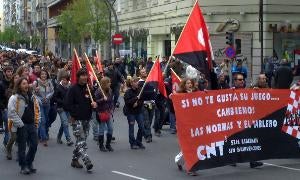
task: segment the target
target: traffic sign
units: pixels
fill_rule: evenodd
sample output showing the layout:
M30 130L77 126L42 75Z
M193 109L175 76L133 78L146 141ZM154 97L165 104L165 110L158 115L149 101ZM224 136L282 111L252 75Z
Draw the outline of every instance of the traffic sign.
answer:
M227 47L225 51L225 55L229 58L234 58L236 56L236 52L234 48L235 47L230 46L228 47Z
M115 34L112 39L113 43L113 44L117 45L122 44L124 39L122 35L120 34Z

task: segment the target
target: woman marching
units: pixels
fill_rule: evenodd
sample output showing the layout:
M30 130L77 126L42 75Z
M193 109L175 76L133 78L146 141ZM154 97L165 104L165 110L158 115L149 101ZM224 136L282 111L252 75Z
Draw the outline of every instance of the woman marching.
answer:
M25 77L21 77L23 78L18 79L14 87L14 94L10 97L8 105L8 117L12 122L13 126L12 127L12 132L17 132L18 150L18 158L19 164L21 168L21 174L25 174L36 173L36 169L33 167L33 163L37 149L38 143L37 130L38 124L40 117L40 111L39 104L36 98L29 90L29 85L28 81ZM29 148L26 154L26 150L27 144Z
M111 143L113 132L113 121L112 116L114 104L113 101L113 96L112 91L110 87L111 86L111 82L110 78L106 77L103 77L100 82L101 87L103 91L103 94L100 88L96 89L95 96L97 104L97 114L96 118L100 124L99 129L99 139L98 137L100 151L104 152L108 151L112 152L113 148L111 147ZM106 144L104 147L104 132L106 128L107 126L107 135Z
M178 93L191 93L197 91L198 89L195 85L194 81L191 79L187 78L181 81ZM175 162L180 170L182 170L183 169L184 161L182 152L180 152L175 158ZM188 171L187 174L191 176L197 176L198 174L196 172L192 171ZM172 98L172 94L168 97Z
M38 99L40 103L42 119L41 118L41 122L39 126L39 134L40 140L43 144L44 146L48 146L47 141L49 137L48 136L47 131L47 127L46 127L49 120L50 100L52 97L54 93L54 87L49 76L48 72L45 70L41 70L40 76L33 84L34 92Z

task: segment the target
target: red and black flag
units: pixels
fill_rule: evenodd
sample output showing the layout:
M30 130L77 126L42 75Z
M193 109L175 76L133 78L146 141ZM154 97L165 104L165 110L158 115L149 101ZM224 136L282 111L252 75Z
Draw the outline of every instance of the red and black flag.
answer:
M202 12L198 4L197 0L191 12L186 24L183 29L174 50L173 55L177 58L191 65L198 70L202 72L206 72L210 69L212 61L211 46L209 34ZM206 60L207 57L207 62Z
M145 83L157 83L157 85L158 89L163 96L167 97L166 89L165 86L163 77L159 61L159 59L157 59L154 64L150 72L149 73L148 78L147 78Z
M81 66L77 53L77 52L74 48L74 53L72 62L71 77L71 84L73 85L77 83L77 78L76 74L77 72L81 67Z

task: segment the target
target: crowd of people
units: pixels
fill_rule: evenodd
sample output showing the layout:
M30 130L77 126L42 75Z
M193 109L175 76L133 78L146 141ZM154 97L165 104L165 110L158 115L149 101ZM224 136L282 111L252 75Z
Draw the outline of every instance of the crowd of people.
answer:
M84 168L79 161L81 158L88 172L94 167L88 154L86 141L91 125L93 132L93 139L97 141L101 152L114 152L111 142L115 139L113 115L116 108L121 108L128 121L128 135L129 145L132 150L145 149L144 141L151 144L153 134L159 137L164 124L170 123L170 133L176 134L176 118L172 101L172 95L176 93L187 93L212 89L246 88L247 71L243 68L242 63L238 62L236 67L230 72L227 60L222 64L220 73L216 74L215 80L208 80L207 74L200 73L191 66L185 67L179 59L169 61L168 57L163 57L160 63L165 82L168 98L161 95L152 83L144 83L153 65L153 59L149 57L146 61L135 62L117 58L112 62L105 64L103 73L95 68L100 84L88 85L89 75L84 67L76 72L77 83L70 85L72 62L71 58L65 62L51 55L47 56L38 56L19 54L14 52L0 51L0 132L4 133L3 143L6 148L6 155L8 160L12 159L12 150L13 144L18 144L18 160L22 175L36 172L33 163L39 142L47 148L49 137L49 129L59 115L60 127L56 139L58 144L63 144L62 136L65 135L66 145L71 146L75 144L71 164L75 168ZM283 59L282 64L274 74L274 87L280 89L289 88L293 78L292 72ZM263 72L259 75L256 84L251 84L251 88L269 88L270 78ZM178 76L183 78L177 92L173 90L170 74L171 67ZM124 91L124 107L120 107L120 91ZM261 166L262 162L250 162L251 168ZM139 127L136 136L134 131L135 123ZM73 131L74 139L69 131L70 124ZM182 163L178 163L178 167L182 170ZM187 172L191 175L196 175L196 172ZM91 56L91 61L94 66L94 60ZM144 85L142 93L139 92Z

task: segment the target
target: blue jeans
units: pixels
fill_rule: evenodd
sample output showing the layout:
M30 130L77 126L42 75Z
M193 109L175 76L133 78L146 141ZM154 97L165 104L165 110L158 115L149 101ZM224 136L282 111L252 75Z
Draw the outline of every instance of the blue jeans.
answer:
M31 166L34 160L37 149L38 141L37 132L36 128L34 124L23 124L25 125L21 128L18 128L17 132L18 150L18 158L20 167L23 168L27 166ZM27 154L26 153L26 149L28 143L29 148Z
M145 134L145 138L152 137L151 128L152 123L154 115L155 109L155 104L154 106L153 104L152 109L147 108L145 107L143 108L144 124Z
M176 118L174 113L170 112L169 114L170 128L172 130L176 130Z
M142 144L142 140L144 133L144 126L143 117L143 113L139 113L141 114L129 114L127 117L128 122L129 126L129 142L131 146L135 145L139 145L138 146ZM137 122L138 126L138 130L136 138L135 139L134 130L135 121Z
M42 104L40 105L41 117L42 115L41 122L39 124L39 137L41 141L46 141L48 137L47 136L47 125L49 120L49 116L50 104Z
M68 123L70 116L68 112L61 110L59 112L58 110L59 117L60 115L61 124L57 137L59 139L61 139L63 133L64 133L67 141L71 140L71 139L69 131L69 125Z
M9 137L8 124L7 109L3 110L2 111L2 117L4 124L5 131L3 143L4 144L6 145L8 143Z
M96 113L97 114L94 110L92 113L92 126L93 136L94 138L98 138L99 134L99 123L96 117Z
M108 134L112 135L113 133L113 122L112 117L109 121L105 122L101 122L99 128L99 136L100 136L104 135L104 131L107 130L107 134Z

